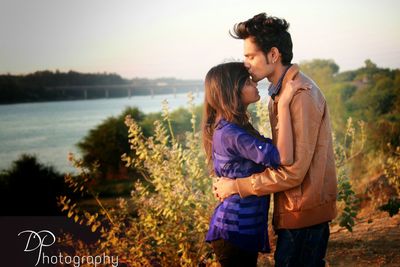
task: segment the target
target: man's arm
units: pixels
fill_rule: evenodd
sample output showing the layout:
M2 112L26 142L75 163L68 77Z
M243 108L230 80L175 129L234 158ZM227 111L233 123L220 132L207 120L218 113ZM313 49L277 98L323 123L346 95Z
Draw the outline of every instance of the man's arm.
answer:
M249 195L264 195L276 192L284 191L297 186L301 184L309 168L314 153L322 117L323 113L317 106L309 92L303 91L295 96L290 107L290 112L292 117L292 121L294 141L294 163L289 166L282 166L276 170L268 169L261 173L252 175L251 177L238 179L235 180L237 190L241 197L245 197Z

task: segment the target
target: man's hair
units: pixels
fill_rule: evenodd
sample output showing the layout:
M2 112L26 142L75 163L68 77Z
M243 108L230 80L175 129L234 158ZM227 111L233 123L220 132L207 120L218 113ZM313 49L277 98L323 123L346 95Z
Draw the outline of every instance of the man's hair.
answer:
M229 32L233 38L240 39L245 39L249 37L254 37L256 43L261 50L266 54L269 52L272 47L276 47L282 55L282 65L289 65L293 57L293 53L292 51L293 47L290 33L288 32L289 24L286 20L275 17L267 16L266 13L261 13L246 21L235 24L233 28L233 33Z

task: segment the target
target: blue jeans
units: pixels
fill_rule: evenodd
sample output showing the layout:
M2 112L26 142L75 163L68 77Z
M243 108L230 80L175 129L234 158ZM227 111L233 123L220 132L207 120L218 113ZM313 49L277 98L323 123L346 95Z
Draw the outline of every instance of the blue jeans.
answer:
M325 266L325 257L329 236L329 224L327 222L321 224L299 229L281 229L277 230L278 237L276 250L274 255L276 267L309 266Z

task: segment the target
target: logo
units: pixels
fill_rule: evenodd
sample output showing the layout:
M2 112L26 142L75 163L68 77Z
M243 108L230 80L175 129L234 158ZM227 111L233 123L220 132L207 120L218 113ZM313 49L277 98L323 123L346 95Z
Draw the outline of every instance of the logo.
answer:
M45 230L44 230L37 232L30 230L24 230L26 231L22 231L17 235L19 236L22 234L29 233L28 237L24 252L31 252L37 250L38 250L38 255L37 260L35 265L36 267L39 262L42 254L42 252L43 247L49 247L54 244L56 240L55 236L51 231Z
M46 264L65 264L69 265L73 264L74 267L78 267L82 264L86 264L95 266L107 264L116 267L119 265L118 256L109 256L104 253L100 255L92 256L91 255L75 256L64 255L60 252L58 256L54 255L47 255L43 252L43 248L52 246L56 241L56 237L52 232L48 230L44 230L37 232L30 230L24 230L19 233L18 236L26 234L27 240L24 252L33 252L37 251L37 259L35 265L36 267L39 263Z

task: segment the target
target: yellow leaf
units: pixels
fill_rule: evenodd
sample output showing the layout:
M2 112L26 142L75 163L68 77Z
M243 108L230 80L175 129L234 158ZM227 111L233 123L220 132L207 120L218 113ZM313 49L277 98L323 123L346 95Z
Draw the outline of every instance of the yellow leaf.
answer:
M71 218L74 213L73 210L70 210L67 215L68 218Z
M95 232L97 230L98 226L96 225L92 225L91 230L93 232Z

